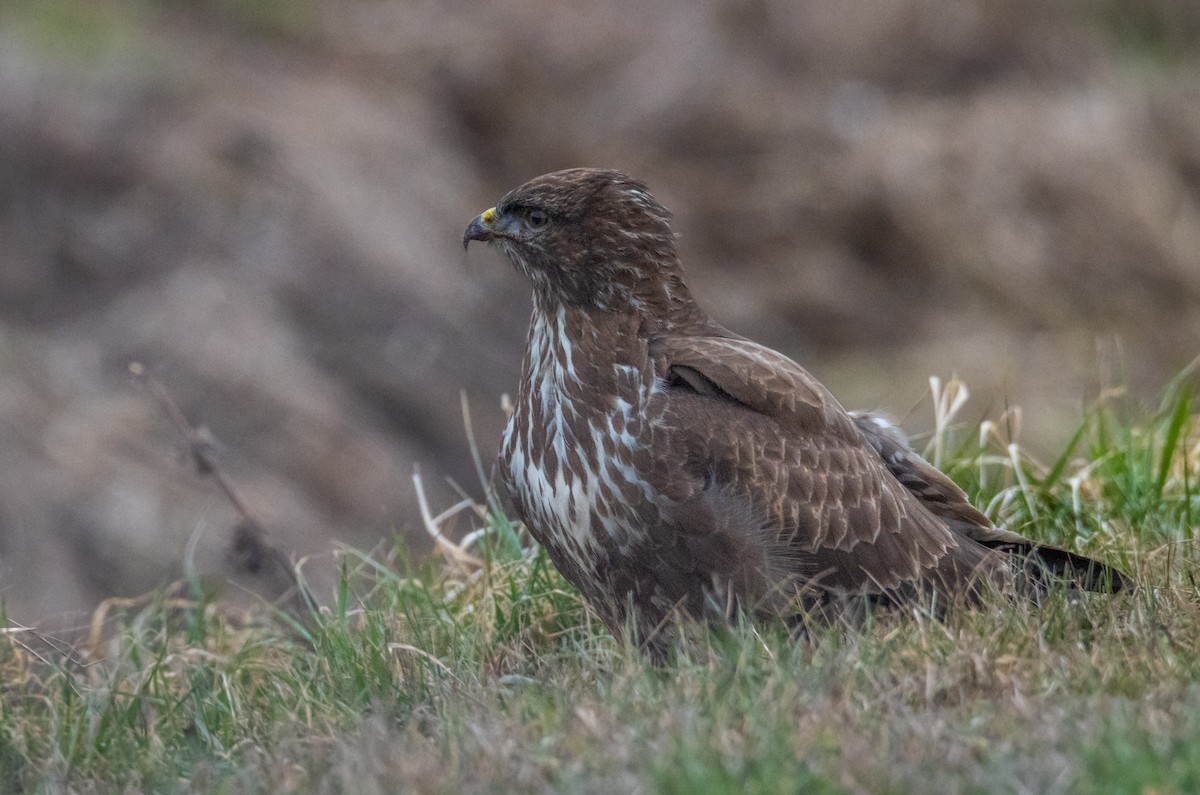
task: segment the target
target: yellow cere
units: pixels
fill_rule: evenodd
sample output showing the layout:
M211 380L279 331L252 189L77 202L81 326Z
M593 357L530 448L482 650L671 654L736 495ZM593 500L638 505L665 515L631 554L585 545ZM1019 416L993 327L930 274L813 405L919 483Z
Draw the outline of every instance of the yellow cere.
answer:
M496 211L494 207L491 207L484 211L481 216L483 224L492 224L496 216Z

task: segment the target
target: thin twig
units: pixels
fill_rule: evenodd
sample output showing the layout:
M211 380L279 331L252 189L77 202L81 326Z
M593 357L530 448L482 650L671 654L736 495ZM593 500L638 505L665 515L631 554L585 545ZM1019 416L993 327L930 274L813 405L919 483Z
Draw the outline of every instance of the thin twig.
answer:
M190 423L166 387L146 371L143 365L133 362L129 368L134 377L147 388L158 401L172 424L187 446L187 451L197 471L201 476L211 478L242 520L234 528L232 547L237 567L252 573L260 571L268 562L288 579L290 586L275 602L280 605L285 598L294 618L301 617L316 605L315 599L299 575L290 557L270 541L263 525L254 515L222 468L213 448L212 440L208 434Z

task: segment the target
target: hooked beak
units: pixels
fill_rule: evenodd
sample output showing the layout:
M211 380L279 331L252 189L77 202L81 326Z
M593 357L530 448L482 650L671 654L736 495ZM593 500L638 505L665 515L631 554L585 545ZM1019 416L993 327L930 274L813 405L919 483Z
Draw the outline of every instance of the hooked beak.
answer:
M497 214L496 209L493 207L486 210L475 218L468 226L464 232L463 241L464 251L468 248L469 242L473 240L487 242L498 236L508 236L496 228Z

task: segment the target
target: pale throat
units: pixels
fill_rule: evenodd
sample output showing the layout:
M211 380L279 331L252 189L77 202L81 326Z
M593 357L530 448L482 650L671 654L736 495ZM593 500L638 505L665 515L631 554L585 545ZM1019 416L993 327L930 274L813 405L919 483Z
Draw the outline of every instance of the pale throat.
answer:
M612 397L629 399L634 397L648 375L649 363L645 340L639 337L639 319L632 313L614 313L558 303L549 307L535 304L526 354L524 387L536 389L547 402L558 399L595 404L599 398ZM584 409L576 406L572 411L578 415Z

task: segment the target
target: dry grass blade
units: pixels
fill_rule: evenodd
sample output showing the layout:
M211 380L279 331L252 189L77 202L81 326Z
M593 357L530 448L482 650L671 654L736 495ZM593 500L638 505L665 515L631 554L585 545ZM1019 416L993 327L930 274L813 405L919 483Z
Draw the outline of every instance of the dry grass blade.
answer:
M480 569L484 565L482 560L468 551L462 544L456 544L445 536L442 530L442 523L473 505L472 501L465 499L435 517L430 510L422 478L417 468L412 477L418 501L418 505L424 528L433 541L436 549L446 561L465 572Z
M414 654L432 663L444 673L453 677L453 672L445 663L429 652L416 646L406 643L394 642L387 645L388 651L395 652L402 651Z
M935 428L932 441L933 449L932 453L934 466L940 469L943 465L944 448L954 419L969 398L969 391L964 383L953 377L943 388L940 377L931 376L929 381L935 415Z

